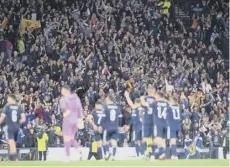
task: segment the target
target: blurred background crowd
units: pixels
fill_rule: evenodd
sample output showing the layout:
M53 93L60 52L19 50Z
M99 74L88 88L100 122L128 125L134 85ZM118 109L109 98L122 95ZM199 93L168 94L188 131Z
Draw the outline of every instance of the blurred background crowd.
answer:
M52 147L62 147L61 126L62 117L59 108L60 86L68 82L74 92L78 93L83 103L85 117L93 110L95 103L98 99L103 99L108 92L113 93L117 98L116 102L122 107L123 125L128 124L131 116L131 109L126 103L124 96L124 91L129 91L133 100L138 97L146 94L146 87L148 83L153 83L157 88L166 87L166 91L176 93L183 107L182 129L179 135L178 146L184 147L184 138L187 133L191 139L201 135L203 142L203 146L222 146L228 134L229 120L229 63L228 56L223 49L229 49L229 45L222 40L226 31L228 34L229 16L229 11L228 1L222 0L205 0L201 1L191 0L99 0L54 0L50 1L40 0L0 0L0 109L6 102L5 95L15 92L27 115L27 121L22 127L18 136L18 147L35 147L37 134L41 128L46 130L49 137L48 145ZM77 133L76 137L85 146L94 133L85 122L85 128ZM131 136L128 132L120 135L119 146L131 146ZM5 143L5 135L1 132L1 142Z

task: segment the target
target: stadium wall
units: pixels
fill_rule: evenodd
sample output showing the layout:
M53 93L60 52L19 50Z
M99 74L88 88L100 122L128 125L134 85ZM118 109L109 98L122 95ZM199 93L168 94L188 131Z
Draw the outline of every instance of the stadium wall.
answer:
M123 147L117 149L116 159L119 160L133 160L137 159L136 154L136 152L134 147ZM47 160L50 161L64 161L66 156L65 155L65 149L63 148L49 148L47 154ZM31 150L37 151L36 150L36 148L23 148L18 150L19 158L20 159L24 159L24 157L31 152ZM71 160L78 160L79 158L79 156L77 152L78 151L73 148L71 148ZM82 160L87 160L88 155L89 151L89 148L81 148L82 150ZM215 158L219 159L223 159L223 148L221 147L217 148L216 147L217 157ZM0 156L2 156L7 155L8 151L9 150L4 149L0 149ZM182 148L178 148L177 150L178 154L183 154L184 156L184 149ZM202 148L202 153L208 154L210 152L209 148L204 148L203 150Z

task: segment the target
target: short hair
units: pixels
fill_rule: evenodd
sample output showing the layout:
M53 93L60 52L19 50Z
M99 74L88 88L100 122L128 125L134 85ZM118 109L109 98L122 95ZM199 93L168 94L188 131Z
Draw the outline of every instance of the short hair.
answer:
M17 101L17 99L16 95L12 94L8 95L8 97L16 101Z
M68 85L66 84L61 87L67 90L71 91L71 87Z

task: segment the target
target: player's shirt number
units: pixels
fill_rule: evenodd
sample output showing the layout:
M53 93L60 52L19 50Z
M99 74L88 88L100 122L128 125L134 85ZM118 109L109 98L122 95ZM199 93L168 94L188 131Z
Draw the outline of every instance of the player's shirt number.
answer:
M153 112L152 108L148 108L147 112L150 116Z
M167 112L166 114L167 110L167 107L159 106L158 105L157 110L158 118L162 119L166 119L166 116Z
M100 125L104 114L99 114L97 115L98 117L98 122L97 120L98 125Z
M151 98L147 98L147 102L149 105L153 103L154 101L155 100ZM148 108L147 113L148 114L150 115L153 114L153 109L152 108Z
M18 118L17 117L17 110L12 110L12 111L11 115L12 113L11 117L13 122L17 122Z
M110 121L115 121L116 117L116 110L111 110L110 113Z
M179 107L172 107L173 117L174 120L179 120L180 118L180 111Z

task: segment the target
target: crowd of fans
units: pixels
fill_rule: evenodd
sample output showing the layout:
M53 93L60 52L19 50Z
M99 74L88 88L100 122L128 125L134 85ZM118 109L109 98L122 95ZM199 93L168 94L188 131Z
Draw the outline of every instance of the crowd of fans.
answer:
M206 0L200 1L188 1L191 3L186 3L182 0L181 1L180 6L188 15L187 21L192 24L191 28L199 38L207 44L211 43L215 43L220 49L221 47L221 43L220 41L223 36L224 35L229 32L229 14L228 9L229 11L229 7L228 5L229 1L223 0L212 0L204 1Z
M117 103L122 107L123 119L123 125L129 122L131 109L126 103L124 96L124 91L129 91L133 100L146 93L146 87L150 81L158 88L166 87L166 92L173 92L177 94L183 106L182 129L179 135L178 145L183 146L183 141L185 134L189 134L192 139L199 134L203 137L204 145L222 146L221 139L228 133L229 117L228 99L229 95L229 68L221 51L218 47L218 32L224 29L228 24L228 14L224 1L205 1L192 7L189 13L191 20L176 18L173 2L150 0L74 0L56 0L52 1L38 0L1 0L0 7L0 21L8 20L7 25L1 26L0 37L1 44L5 41L5 46L1 45L0 66L0 108L4 107L6 94L16 93L21 104L25 110L28 119L18 135L18 145L22 147L36 147L36 133L42 128L46 129L49 137L49 146L62 147L61 128L61 115L58 102L60 97L60 86L67 82L73 91L77 92L83 103L85 116L92 111L97 100L105 97L108 92L113 93L117 98ZM20 18L31 19L35 18L41 22L41 28L26 30L19 30ZM84 146L93 133L86 123L84 130L79 131L77 136ZM130 138L129 133L121 134L120 146L126 145ZM0 138L4 142L4 133Z

